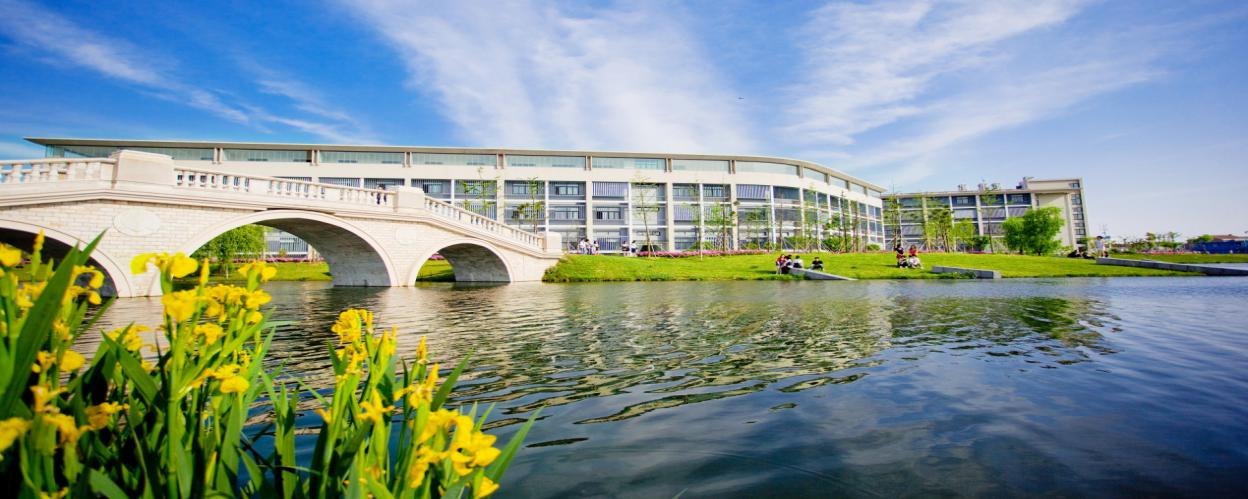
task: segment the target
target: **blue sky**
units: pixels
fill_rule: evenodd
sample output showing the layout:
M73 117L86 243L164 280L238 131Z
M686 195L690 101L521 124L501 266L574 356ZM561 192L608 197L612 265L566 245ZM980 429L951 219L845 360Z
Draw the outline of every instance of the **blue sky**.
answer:
M1172 230L1189 235L1248 231L1243 199L1248 189L1248 4L1236 1L1016 1L952 2L915 0L836 2L410 2L375 0L229 2L0 1L0 157L31 157L43 154L21 137L40 136L550 148L763 154L817 161L901 191L943 190L984 181L1013 185L1022 177L1083 176L1092 228L1120 236Z

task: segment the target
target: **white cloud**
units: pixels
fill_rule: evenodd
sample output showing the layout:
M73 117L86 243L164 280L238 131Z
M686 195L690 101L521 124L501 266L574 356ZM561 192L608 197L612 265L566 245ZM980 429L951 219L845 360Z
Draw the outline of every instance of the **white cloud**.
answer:
M114 79L134 85L149 95L202 110L226 120L267 132L266 124L280 124L331 140L351 141L362 137L359 124L342 113L331 110L311 91L296 84L270 80L259 81L260 90L291 98L296 104L296 108L329 120L322 122L277 115L235 99L227 100L224 94L210 89L184 83L168 76L150 62L160 58L143 51L124 40L106 36L78 25L72 21L47 9L19 0L0 0L0 32L21 47L50 64L85 68Z
M544 2L465 2L414 6L410 2L379 0L346 0L398 53L410 74L412 87L437 97L443 112L466 138L477 145L532 147L685 151L752 151L755 146L736 95L726 89L725 80L708 62L697 43L671 20L670 12L648 12L645 8L567 12Z
M1145 27L1090 34L1061 32L1062 25L1080 13L1086 2L1065 0L973 2L914 0L898 3L833 4L817 10L803 30L798 49L803 51L808 78L788 90L792 103L785 115L787 137L805 150L850 153L841 163L853 169L892 165L901 182L913 182L932 173L928 158L983 135L1051 117L1093 97L1155 78L1162 73L1154 63L1166 49L1164 29ZM1064 33L1061 43L1054 43L1055 36L1040 36L1050 32Z
M836 3L817 10L802 31L801 49L805 52L807 80L793 89L794 104L790 110L788 131L799 141L852 145L855 135L927 112L920 100L939 76L993 60L993 44L1037 29L1062 22L1078 10L1078 1L1051 1L938 2L922 0L904 2Z

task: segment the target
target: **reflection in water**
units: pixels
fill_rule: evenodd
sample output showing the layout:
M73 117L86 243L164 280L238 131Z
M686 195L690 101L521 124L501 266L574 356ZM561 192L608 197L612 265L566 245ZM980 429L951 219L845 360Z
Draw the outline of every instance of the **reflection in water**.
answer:
M1077 397L1084 387L1059 395L1030 385L1036 368L1068 372L1055 382L1068 383L1097 370L1077 368L1084 364L1104 364L1121 351L1105 336L1121 330L1121 320L1103 292L1103 279L1001 283L770 283L758 282L471 286L436 284L404 289L334 289L318 283L273 283L273 318L294 321L276 330L270 362L322 389L333 385L326 347L333 337L328 328L339 311L352 306L375 310L380 326L399 326L399 352L413 352L420 335L427 335L433 359L448 367L471 352L473 361L453 397L458 403L497 403L490 425L505 434L537 408L547 407L510 481L516 495L673 495L692 486L695 495L807 493L832 485L847 495L870 495L878 492L967 493L972 489L947 489L950 480L985 483L1014 480L995 467L1003 456L1031 460L1031 469L1048 471L1063 459L1016 430L985 438L979 432L1036 405L1018 401L1038 397ZM122 300L101 322L109 329L129 321L155 323L158 300ZM553 479L584 472L616 476L605 485L580 478ZM676 427L677 423L717 435L713 444ZM644 452L658 467L643 465L628 453ZM907 451L927 456L895 468ZM1032 490L1021 486L973 489L982 492ZM1072 492L1060 482L1033 491ZM749 478L727 475L742 466L753 471ZM949 454L940 445L965 446L965 452ZM961 438L940 433L975 428ZM80 347L92 351L94 338L85 338ZM914 483L882 489L878 483ZM747 456L738 450L751 448L760 452Z

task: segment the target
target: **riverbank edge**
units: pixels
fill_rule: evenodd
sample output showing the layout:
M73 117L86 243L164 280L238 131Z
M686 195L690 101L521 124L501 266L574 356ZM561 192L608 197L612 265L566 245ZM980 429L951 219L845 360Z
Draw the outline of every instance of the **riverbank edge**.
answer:
M1202 274L1098 265L1090 260L1010 255L924 254L927 268L922 270L898 269L890 263L891 254L870 253L860 254L804 254L808 265L815 255L825 260L825 272L863 280L968 279L962 274L937 274L928 270L934 265L999 270L1004 278L1059 278L1173 276L1194 276ZM543 282L556 283L603 282L722 281L744 281L805 280L796 276L775 274L773 262L775 255L743 255L704 257L656 258L597 255L567 255L546 273ZM309 282L328 282L333 279L325 262L282 262L275 264L279 271L272 281ZM430 261L421 270L418 282L454 282L453 270L447 261ZM228 282L234 280L216 277L217 281Z

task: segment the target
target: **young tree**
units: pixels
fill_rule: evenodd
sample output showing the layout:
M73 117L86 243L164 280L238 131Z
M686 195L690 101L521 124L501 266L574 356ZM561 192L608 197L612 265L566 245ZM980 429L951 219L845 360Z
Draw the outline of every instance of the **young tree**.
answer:
M956 250L960 242L965 244L970 248L972 239L975 237L975 225L968 219L962 219L953 225L951 232L953 243L953 249Z
M537 177L531 177L523 180L526 186L526 192L528 199L516 206L516 217L522 226L526 224L530 225L531 231L537 233L539 224L543 221L546 207L543 189L545 183Z
M951 233L953 228L952 211L946 206L929 204L926 213L925 233L930 233L930 241L945 251L952 251Z
M645 234L645 252L653 252L651 228L651 219L661 210L657 202L659 184L651 183L648 178L638 175L634 180L632 187L633 194L632 199L632 207L633 213L641 216Z
M1030 210L1021 217L1007 219L1002 226L1005 232L1004 243L1012 251L1037 255L1046 255L1051 254L1061 248L1061 243L1055 238L1064 222L1061 210L1055 207L1047 207Z
M228 231L218 236L199 248L193 253L194 257L199 259L208 258L217 261L219 268L227 279L235 259L260 259L266 249L265 233L267 228L254 224L239 227Z
M896 198L891 198L885 201L883 216L883 222L885 226L891 229L892 235L888 245L891 248L898 246L902 243L901 224L902 220L901 203Z
M490 211L496 204L496 197L498 182L498 177L488 180L484 178L484 167L477 167L477 173L479 178L475 181L460 181L464 192L464 198L461 202L462 208L490 218Z

